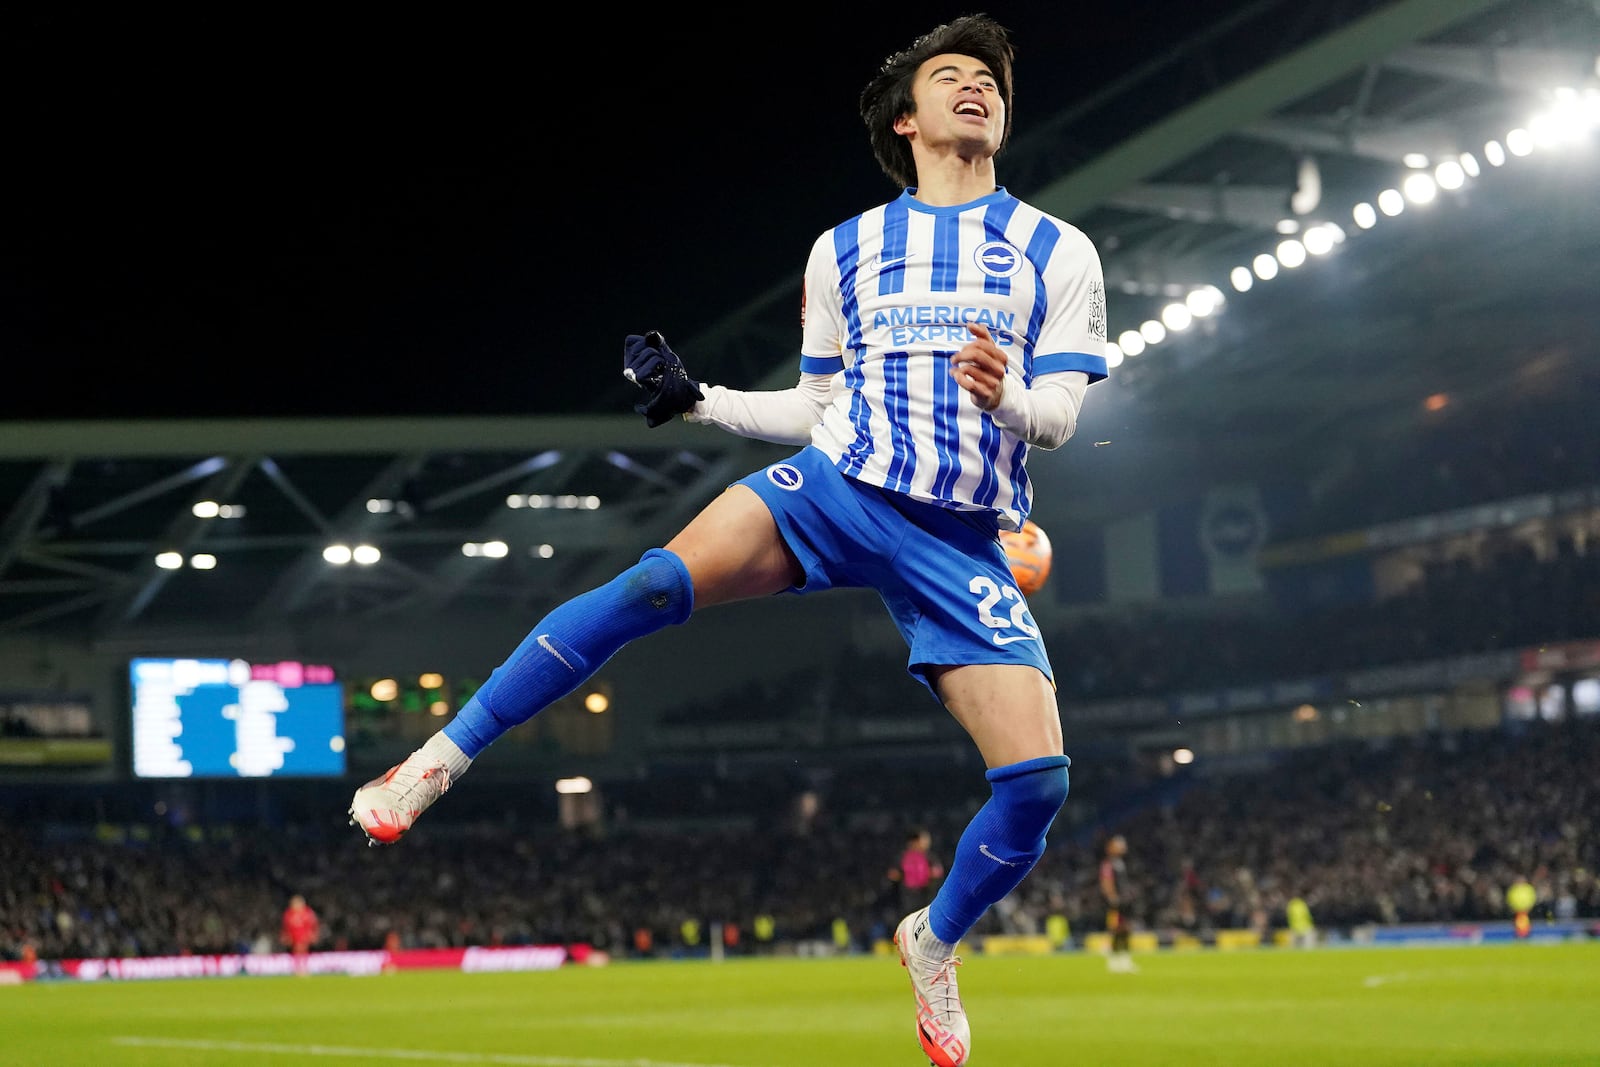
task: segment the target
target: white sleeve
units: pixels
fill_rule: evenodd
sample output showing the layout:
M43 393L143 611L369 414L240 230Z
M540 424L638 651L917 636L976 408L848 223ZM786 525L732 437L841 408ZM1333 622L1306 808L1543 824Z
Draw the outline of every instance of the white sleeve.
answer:
M831 375L802 373L796 387L785 390L743 391L712 385L701 386L705 397L683 416L687 421L713 425L745 437L782 444L809 444L813 427L819 422L832 397L836 383L843 383L841 373Z
M1007 373L999 404L989 414L999 426L1032 445L1048 450L1059 448L1073 435L1089 381L1088 373L1080 371L1068 371L1043 376L1035 380L1031 389L1023 385L1019 376Z

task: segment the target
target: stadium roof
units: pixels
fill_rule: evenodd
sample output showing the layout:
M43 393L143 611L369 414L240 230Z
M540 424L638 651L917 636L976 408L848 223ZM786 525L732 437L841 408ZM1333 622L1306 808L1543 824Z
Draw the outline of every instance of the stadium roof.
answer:
M1518 403L1519 390L1557 381L1593 386L1600 361L1600 224L1593 94L1585 133L1570 147L1533 118L1561 105L1560 88L1596 93L1600 6L1588 0L1400 0L1341 4L1255 3L1071 108L1027 126L1001 159L1009 189L1086 230L1100 248L1108 282L1112 338L1137 330L1194 291L1212 287L1226 299L1220 310L1123 361L1087 405L1077 439L1033 466L1042 485L1055 481L1072 522L1096 523L1212 480L1311 476L1351 439L1403 441L1429 395L1448 393L1457 412ZM308 615L388 621L463 605L508 605L524 616L604 579L673 533L728 482L786 450L679 423L648 431L622 381L571 416L21 421L0 427L0 635L63 630L105 638L153 627L203 627L222 619L268 627ZM786 387L795 377L792 360L771 361L795 345L793 280L752 278L748 303L684 344L705 380ZM1240 293L1229 281L1235 269L1328 221L1340 227L1330 250ZM1462 183L1362 229L1352 210L1420 175L1450 184L1463 163ZM377 545L379 564L331 566L322 553L330 543ZM506 558L464 555L463 543L505 543ZM195 515L200 500L239 508L236 517ZM187 562L173 571L157 566L162 550ZM215 557L213 571L186 565L197 553Z

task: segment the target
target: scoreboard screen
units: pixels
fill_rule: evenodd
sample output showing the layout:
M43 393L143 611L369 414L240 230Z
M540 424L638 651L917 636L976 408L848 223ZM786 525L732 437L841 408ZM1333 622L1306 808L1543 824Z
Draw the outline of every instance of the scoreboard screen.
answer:
M242 659L134 658L130 663L133 774L139 778L341 777L345 772L344 691L330 667L292 662L252 663Z

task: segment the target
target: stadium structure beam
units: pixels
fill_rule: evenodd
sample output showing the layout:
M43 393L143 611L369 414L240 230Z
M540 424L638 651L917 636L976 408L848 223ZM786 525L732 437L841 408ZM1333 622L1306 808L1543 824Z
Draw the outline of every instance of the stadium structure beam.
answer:
M1105 202L1107 198L1156 175L1224 135L1261 120L1280 107L1301 98L1391 52L1507 2L1503 0L1401 0L1345 26L1151 125L1119 146L1032 194L1030 199L1039 209L1070 220Z
M587 447L644 450L683 448L695 438L696 428L677 420L651 430L635 413L613 416L358 417L342 418L121 420L12 422L0 436L0 460L163 457L176 455L262 453L273 455L375 455L448 451L511 452Z

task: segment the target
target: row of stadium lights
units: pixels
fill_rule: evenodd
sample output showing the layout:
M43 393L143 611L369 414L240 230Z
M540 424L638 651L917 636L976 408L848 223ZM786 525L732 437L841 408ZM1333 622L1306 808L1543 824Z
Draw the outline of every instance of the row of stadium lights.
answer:
M375 701L386 704L399 699L402 693L402 686L398 678L386 677L374 680L367 687L367 693ZM583 709L592 714L603 714L610 709L610 699L603 686L594 686L583 697ZM444 676L437 672L424 672L417 677L417 685L423 692L436 694L443 690L445 683ZM441 696L437 696L426 705L429 714L436 717L442 717L450 713L450 703Z
M590 495L511 494L505 501L509 509L597 510L601 505L599 496ZM369 543L348 544L336 541L322 550L323 560L332 566L370 566L382 560L382 550ZM216 556L210 553L195 553L186 557L181 552L169 550L156 554L155 563L159 569L178 570L186 565L197 570L213 570L217 565ZM202 519L226 519L243 517L247 511L243 505L201 501L192 506L192 514ZM506 558L510 548L503 540L462 543L461 553L468 558ZM402 502L383 498L374 498L367 501L366 510L372 514L392 514L408 510ZM556 550L552 544L542 543L529 546L529 555L543 559L552 558Z
M1553 92L1554 106L1534 117L1526 128L1512 129L1502 141L1491 140L1484 145L1483 158L1491 167L1502 167L1513 157L1527 157L1537 149L1555 149L1574 144L1600 126L1600 89L1590 88L1582 92L1565 88ZM1456 192L1481 173L1481 164L1474 154L1465 151L1456 159L1444 160L1428 172L1429 158L1418 153L1403 160L1413 170L1397 189L1384 189L1372 203L1361 202L1352 209L1352 221L1362 230L1371 230L1384 218L1402 215L1408 202L1422 207L1435 201L1441 191ZM1113 368L1188 329L1198 319L1215 314L1227 301L1219 287L1210 284L1190 291L1182 301L1167 305L1158 316L1122 333L1107 346L1107 365ZM1256 255L1250 264L1233 267L1228 278L1234 290L1241 293L1305 264L1309 258L1326 255L1346 239L1345 229L1332 221L1311 225L1297 237L1286 237L1273 252ZM1280 234L1299 233L1299 221L1287 218L1278 224Z

